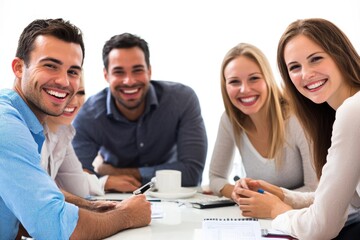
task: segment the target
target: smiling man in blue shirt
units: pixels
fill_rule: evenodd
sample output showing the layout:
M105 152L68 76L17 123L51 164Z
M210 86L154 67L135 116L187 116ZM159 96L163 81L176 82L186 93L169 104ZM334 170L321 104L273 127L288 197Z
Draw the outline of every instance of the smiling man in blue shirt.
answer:
M15 75L14 90L6 89L0 90L0 235L0 239L15 239L18 233L21 222L27 234L37 239L100 239L127 228L144 226L150 223L151 208L144 196L138 195L120 203L105 213L93 212L66 202L64 196L51 178L42 168L40 164L40 153L44 138L42 125L48 115L57 116L61 114L79 87L84 55L84 46L80 30L73 25L61 19L40 19L32 22L26 27L20 37L16 56L12 63L12 69Z
M207 137L198 99L195 93L190 87L175 82L151 80L151 69L147 42L136 35L126 33L113 36L106 42L103 48L104 76L110 87L89 98L73 122L77 132L72 143L79 159L87 170L94 171L101 175L110 175L106 184L118 184L111 178L120 175L129 175L144 183L150 181L156 170L165 169L174 169L182 172L182 186L196 186L200 184L206 157L207 147ZM124 191L134 191L137 186L124 186ZM97 157L95 168L93 166L93 161Z

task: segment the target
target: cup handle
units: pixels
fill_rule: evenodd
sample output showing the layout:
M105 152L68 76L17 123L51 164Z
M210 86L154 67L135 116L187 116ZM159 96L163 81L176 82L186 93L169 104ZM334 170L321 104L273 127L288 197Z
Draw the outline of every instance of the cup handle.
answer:
M157 191L156 182L156 177L153 177L151 180L152 186L151 190L156 192Z

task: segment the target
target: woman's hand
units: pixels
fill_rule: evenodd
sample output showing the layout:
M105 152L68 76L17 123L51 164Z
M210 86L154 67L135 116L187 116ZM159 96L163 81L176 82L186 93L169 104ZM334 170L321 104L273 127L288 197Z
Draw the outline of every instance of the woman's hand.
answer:
M274 218L280 214L292 209L289 205L285 204L279 197L273 194L266 191L263 193L259 193L255 191L243 188L239 182L239 186L235 186L232 196L233 200L238 204L243 216L247 217L266 218Z
M238 188L242 188L254 191L258 192L257 191L260 189L273 194L280 198L283 202L284 198L284 194L283 191L279 187L262 180L254 180L250 178L242 178L236 182L235 187L234 189Z

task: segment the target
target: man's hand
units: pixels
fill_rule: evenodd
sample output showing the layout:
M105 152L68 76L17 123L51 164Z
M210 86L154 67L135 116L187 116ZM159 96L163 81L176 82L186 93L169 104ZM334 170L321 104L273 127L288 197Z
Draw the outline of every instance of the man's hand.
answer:
M125 175L110 175L107 180L105 184L105 191L127 192L132 192L141 186L141 182L138 181L138 180L131 176Z
M99 153L96 158L94 160L92 164L95 172L101 175L128 175L133 177L139 181L141 181L141 176L139 171L138 168L117 168L113 166L110 164L105 163L103 158Z
M121 211L125 218L129 221L128 223L130 224L129 228L134 228L148 225L150 223L151 219L151 205L149 201L147 201L145 195L141 194L137 195L133 195L133 196L118 203L117 208L121 209L123 211Z

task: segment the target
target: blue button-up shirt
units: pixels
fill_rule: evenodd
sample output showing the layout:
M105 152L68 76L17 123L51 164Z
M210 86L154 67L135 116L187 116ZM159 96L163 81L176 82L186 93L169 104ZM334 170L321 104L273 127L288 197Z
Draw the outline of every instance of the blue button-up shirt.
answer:
M0 93L0 207L0 239L15 239L18 231L19 222L21 222L30 235L36 239L68 239L74 230L78 219L78 207L71 204L65 203L64 197L54 182L44 170L40 167L40 153L44 138L42 126L32 111L18 94L12 90L1 90Z
M205 162L207 149L207 137L198 99L195 93L190 87L177 83L162 81L151 81L148 94L147 93L145 111L137 121L129 121L120 113L108 88L89 98L79 112L74 122L76 133L73 143L76 153L84 168L93 170L92 162L99 152L104 158L105 162L110 163L114 166L121 168L139 168L143 183L147 182L155 175L155 171L161 169L174 169L182 171L182 186L195 186L200 183Z

